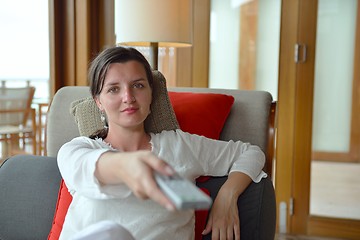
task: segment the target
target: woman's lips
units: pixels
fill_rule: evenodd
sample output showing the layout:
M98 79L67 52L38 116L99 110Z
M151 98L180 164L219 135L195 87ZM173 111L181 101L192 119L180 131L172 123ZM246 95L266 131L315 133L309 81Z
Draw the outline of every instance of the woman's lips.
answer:
M133 113L137 111L139 109L135 107L129 107L124 109L120 112L129 113Z

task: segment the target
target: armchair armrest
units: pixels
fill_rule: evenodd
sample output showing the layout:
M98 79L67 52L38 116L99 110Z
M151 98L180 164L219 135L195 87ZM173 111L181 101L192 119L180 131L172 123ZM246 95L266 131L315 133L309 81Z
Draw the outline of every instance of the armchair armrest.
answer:
M17 155L6 160L0 167L0 232L0 239L46 239L50 231L56 204L61 178L56 162L56 158L50 157L45 157L30 155Z

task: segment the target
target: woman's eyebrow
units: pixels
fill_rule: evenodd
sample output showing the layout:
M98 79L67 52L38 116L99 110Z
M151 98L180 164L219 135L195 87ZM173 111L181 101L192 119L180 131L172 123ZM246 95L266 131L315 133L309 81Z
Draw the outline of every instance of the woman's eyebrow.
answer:
M141 78L133 80L131 81L133 82L146 81L146 79L141 77Z
M120 84L116 81L111 81L106 83L105 82L104 86L115 86Z

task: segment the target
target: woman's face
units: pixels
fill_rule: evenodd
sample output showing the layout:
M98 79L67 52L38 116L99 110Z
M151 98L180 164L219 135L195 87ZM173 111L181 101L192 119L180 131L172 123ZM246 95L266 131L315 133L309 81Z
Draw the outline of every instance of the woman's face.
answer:
M99 95L95 100L100 110L106 113L110 130L114 128L121 128L136 129L144 127L143 123L150 112L150 106L152 99L152 90L148 81L145 69L142 64L136 61L130 61L123 63L112 63L109 67L104 80L104 85L102 90Z

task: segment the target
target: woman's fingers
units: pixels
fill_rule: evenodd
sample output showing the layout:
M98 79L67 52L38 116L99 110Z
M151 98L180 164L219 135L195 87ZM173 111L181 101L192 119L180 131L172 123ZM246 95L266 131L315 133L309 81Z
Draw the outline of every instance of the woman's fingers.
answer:
M204 235L211 233L212 240L225 239L231 239L240 240L240 220L238 214L237 205L233 205L229 207L230 206L221 204L225 202L221 200L220 202L218 198L214 203L210 212L209 216L208 221L205 228L202 233Z
M202 234L205 235L211 232L211 239L214 240L231 240L235 239L236 240L240 240L240 233L237 234L235 229L231 226L227 226L229 227L221 228L213 227L211 230L206 233L205 234L205 230L209 230L207 229L206 228Z
M153 175L150 180L149 178L149 185L147 194L149 197L151 199L163 206L167 209L171 211L173 211L175 210L175 206L165 195L159 188L156 182L155 181Z
M165 175L171 175L175 173L172 167L165 162L150 151L137 151L135 152L107 152L102 155L96 166L95 175L102 184L118 184L125 183L133 193L137 197L141 199L151 199L170 210L174 210L175 207L159 188L154 178L154 170Z
M233 230L234 232L235 240L240 240L240 225L235 225Z
M202 233L202 235L206 235L210 233L212 230L212 221L213 223L212 216L212 211L210 211L210 212L207 223L206 224L205 228Z
M169 210L175 210L175 206L164 194L159 188L154 178L154 171L160 172L160 173L168 175L174 174L174 170L165 162L157 157L157 156L150 152L144 151L145 152L140 152L134 157L133 161L138 161L138 164L141 170L133 180L134 184L136 185L135 190L133 189L135 195L141 199L145 199L149 198L163 206Z

